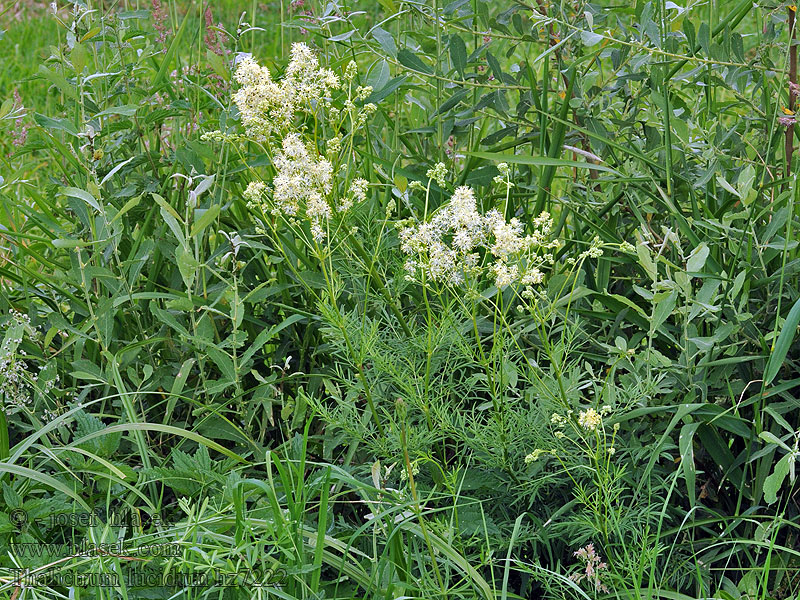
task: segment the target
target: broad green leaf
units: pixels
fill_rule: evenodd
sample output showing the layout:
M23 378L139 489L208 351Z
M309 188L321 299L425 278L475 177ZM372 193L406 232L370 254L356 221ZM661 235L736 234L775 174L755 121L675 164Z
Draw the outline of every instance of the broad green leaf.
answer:
M397 58L400 63L408 68L421 73L432 74L431 68L422 61L419 57L409 50L404 48L397 53Z
M377 104L401 87L406 81L406 76L400 76L392 79L381 89L373 92L365 101L366 102Z
M254 356L256 352L260 350L270 339L279 333L283 329L304 318L301 314L294 314L284 320L279 324L267 330L262 331L256 338L253 343L243 354L241 358L241 364L243 365Z
M230 72L223 57L215 53L210 49L208 49L206 55L208 61L214 73L226 81L230 81Z
M640 240L636 247L637 256L639 260L639 262L645 270L647 274L653 281L657 281L658 275L657 266L651 255L651 252L647 244Z
M214 204L208 209L204 211L202 215L193 225L190 232L190 237L193 238L200 234L204 229L214 221L220 212L220 204Z
M581 33L581 39L585 47L590 47L596 45L604 39L602 35L590 31L584 30Z
M42 76L56 86L66 96L74 100L77 100L77 91L75 85L69 83L63 75L49 69L43 64L41 64L37 73Z
M118 164L107 173L103 178L100 183L101 186L107 182L110 179L121 169L126 165L133 161L135 157L133 156Z
M108 108L96 114L95 117L96 118L114 115L127 116L134 116L140 105L130 104L119 106Z
M164 421L169 422L178 399L181 395L195 362L195 358L189 358L183 362L173 382L165 413Z
M499 81L503 81L503 74L502 69L499 62L491 53L487 51L486 56L487 61L495 77Z
M771 406L765 406L763 410L768 414L786 431L793 434L795 432L795 428L780 414Z
M329 37L327 41L334 42L339 42L347 40L355 34L355 30L353 29L340 34Z
M469 91L465 89L458 89L433 113L432 117L438 114L444 113L454 108L468 95Z
M34 115L34 119L37 124L45 129L52 130L61 130L73 136L77 136L78 132L77 129L73 123L67 119L52 118L36 113ZM67 155L71 157L68 151L64 150Z
M91 243L83 240L64 238L57 238L52 240L52 245L56 248L71 248L91 246Z
M70 53L70 59L77 74L81 74L85 68L88 62L89 56L85 46L80 43L76 43Z
M673 290L660 299L656 301L651 322L651 332L656 332L658 329L672 313L676 305L678 295L677 291Z
M756 176L756 172L754 166L749 164L740 172L737 181L737 189L745 204L748 204L755 198L756 194L753 189Z
M776 464L773 473L766 478L763 486L764 496L764 500L769 506L777 501L777 494L781 487L790 470L790 462L793 458L793 454L785 454Z
M398 10L393 0L378 0L378 3L386 9L388 14L394 14L398 12Z
M696 43L696 30L693 24L689 18L685 18L682 25L683 31L687 39L687 41L689 52L693 54Z
M150 311L163 323L169 326L187 339L192 337L186 328L178 322L176 318L168 311L158 307L156 303L154 302L150 303Z
M234 329L239 329L244 317L244 302L242 296L238 294L233 294L234 297L230 299L230 318L233 324Z
M84 42L94 37L99 34L102 30L102 28L98 26L95 26L88 31L80 38L80 42Z
M722 175L717 175L716 178L717 183L727 191L732 194L738 198L742 198L740 194Z
M461 37L455 33L450 36L449 44L448 45L450 57L453 65L462 77L463 79L467 63L467 53L465 44Z
M229 382L232 383L236 380L236 370L233 361L227 353L214 346L208 346L206 349L207 354L214 362Z
M95 197L87 191L72 187L66 187L61 189L61 194L66 196L73 197L83 200L87 204L99 212L102 212L102 208Z
M195 258L192 250L182 245L178 245L175 250L175 257L182 278L187 289L191 289L195 279L196 271L199 266L199 262Z
M788 452L792 452L791 448L779 438L770 432L764 431L759 434L760 438L769 443L774 444L782 448Z
M9 114L14 106L14 98L7 98L0 106L0 120L4 117Z
M390 33L378 26L372 29L371 32L372 37L378 42L383 50L391 57L396 58L398 53L396 45L393 37Z
M374 90L382 89L389 81L391 74L391 70L389 64L386 60L380 60L373 65L368 74L366 80L366 84L370 86Z
M617 294L609 294L609 296L621 302L634 310L643 317L647 318L648 316L643 309L627 297Z
M687 266L686 268L687 272L700 272L705 264L705 263L710 251L708 246L704 241L692 251L687 260Z
M401 193L405 192L408 186L408 179L404 176L400 174L396 174L394 177L393 182L395 186Z
M128 200L124 206L120 210L111 220L110 223L114 223L115 221L119 219L130 210L139 204L142 196L137 196Z

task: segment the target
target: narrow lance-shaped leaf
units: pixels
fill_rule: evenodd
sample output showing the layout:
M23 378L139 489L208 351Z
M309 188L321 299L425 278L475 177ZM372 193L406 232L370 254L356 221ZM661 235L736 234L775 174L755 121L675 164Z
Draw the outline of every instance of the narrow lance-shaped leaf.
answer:
M465 43L458 34L451 34L448 46L451 60L455 68L463 78L465 72L467 61L467 55Z
M775 377L782 366L790 346L794 339L797 327L800 322L800 299L798 299L792 307L786 319L768 360L765 368L763 385L769 385Z

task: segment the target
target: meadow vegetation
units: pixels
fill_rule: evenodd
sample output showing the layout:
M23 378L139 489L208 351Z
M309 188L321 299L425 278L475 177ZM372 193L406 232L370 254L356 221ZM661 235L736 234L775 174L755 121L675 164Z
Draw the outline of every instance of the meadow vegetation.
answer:
M68 4L19 1L0 6L0 599L461 599L566 598L780 600L800 598L800 509L795 462L800 453L800 286L796 10L790 2L739 0L502 0L279 0L203 3L186 0L71 0Z

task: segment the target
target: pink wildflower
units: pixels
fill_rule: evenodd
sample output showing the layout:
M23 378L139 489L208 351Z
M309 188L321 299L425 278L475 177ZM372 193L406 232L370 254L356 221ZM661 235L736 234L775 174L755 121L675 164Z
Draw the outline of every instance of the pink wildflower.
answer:
M581 548L574 552L574 556L580 560L583 565L583 572L575 573L569 577L574 582L578 583L584 580L593 585L596 591L608 592L608 588L602 583L601 578L602 572L607 570L607 563L603 562L599 554L597 554L592 543L588 543L585 547Z
M162 5L160 0L152 0L152 16L154 29L159 33L156 39L158 44L163 44L166 40L169 34L169 16L166 8Z
M222 38L226 36L211 28L214 27L212 12L210 7L207 7L204 14L206 30L204 40L206 47L214 53L220 56L224 55L229 51L224 47ZM216 27L222 30L222 24L220 23Z

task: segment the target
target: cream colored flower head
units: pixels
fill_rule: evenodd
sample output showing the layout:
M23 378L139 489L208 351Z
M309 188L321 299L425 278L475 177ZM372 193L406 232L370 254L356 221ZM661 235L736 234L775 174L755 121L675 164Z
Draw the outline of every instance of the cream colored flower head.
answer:
M331 70L320 67L318 59L305 43L293 43L291 50L291 58L283 78L274 82L268 68L260 66L250 57L244 57L239 61L234 77L241 86L233 95L233 100L239 110L242 122L248 135L256 141L268 141L272 133L284 131L290 128L298 111L313 112L330 97L331 92L340 87L340 80Z
M533 223L540 227L530 235L525 235L523 223L515 217L507 221L498 210L492 209L482 215L477 208L477 200L472 189L466 186L456 188L449 202L435 212L428 221L406 227L400 232L401 248L407 256L406 269L411 280L419 274L432 281L452 285L462 284L467 276L475 276L483 272L491 274L498 289L518 283L528 286L542 282L544 260L535 252L551 246L545 239L545 232L549 232L551 221L548 216L538 218ZM441 164L427 173L432 178L441 175L437 170Z
M579 413L578 422L581 427L588 431L595 431L602 422L602 417L595 409L591 408Z
M549 452L545 450L536 448L532 453L525 456L524 462L527 464L537 461L543 454L549 454Z

